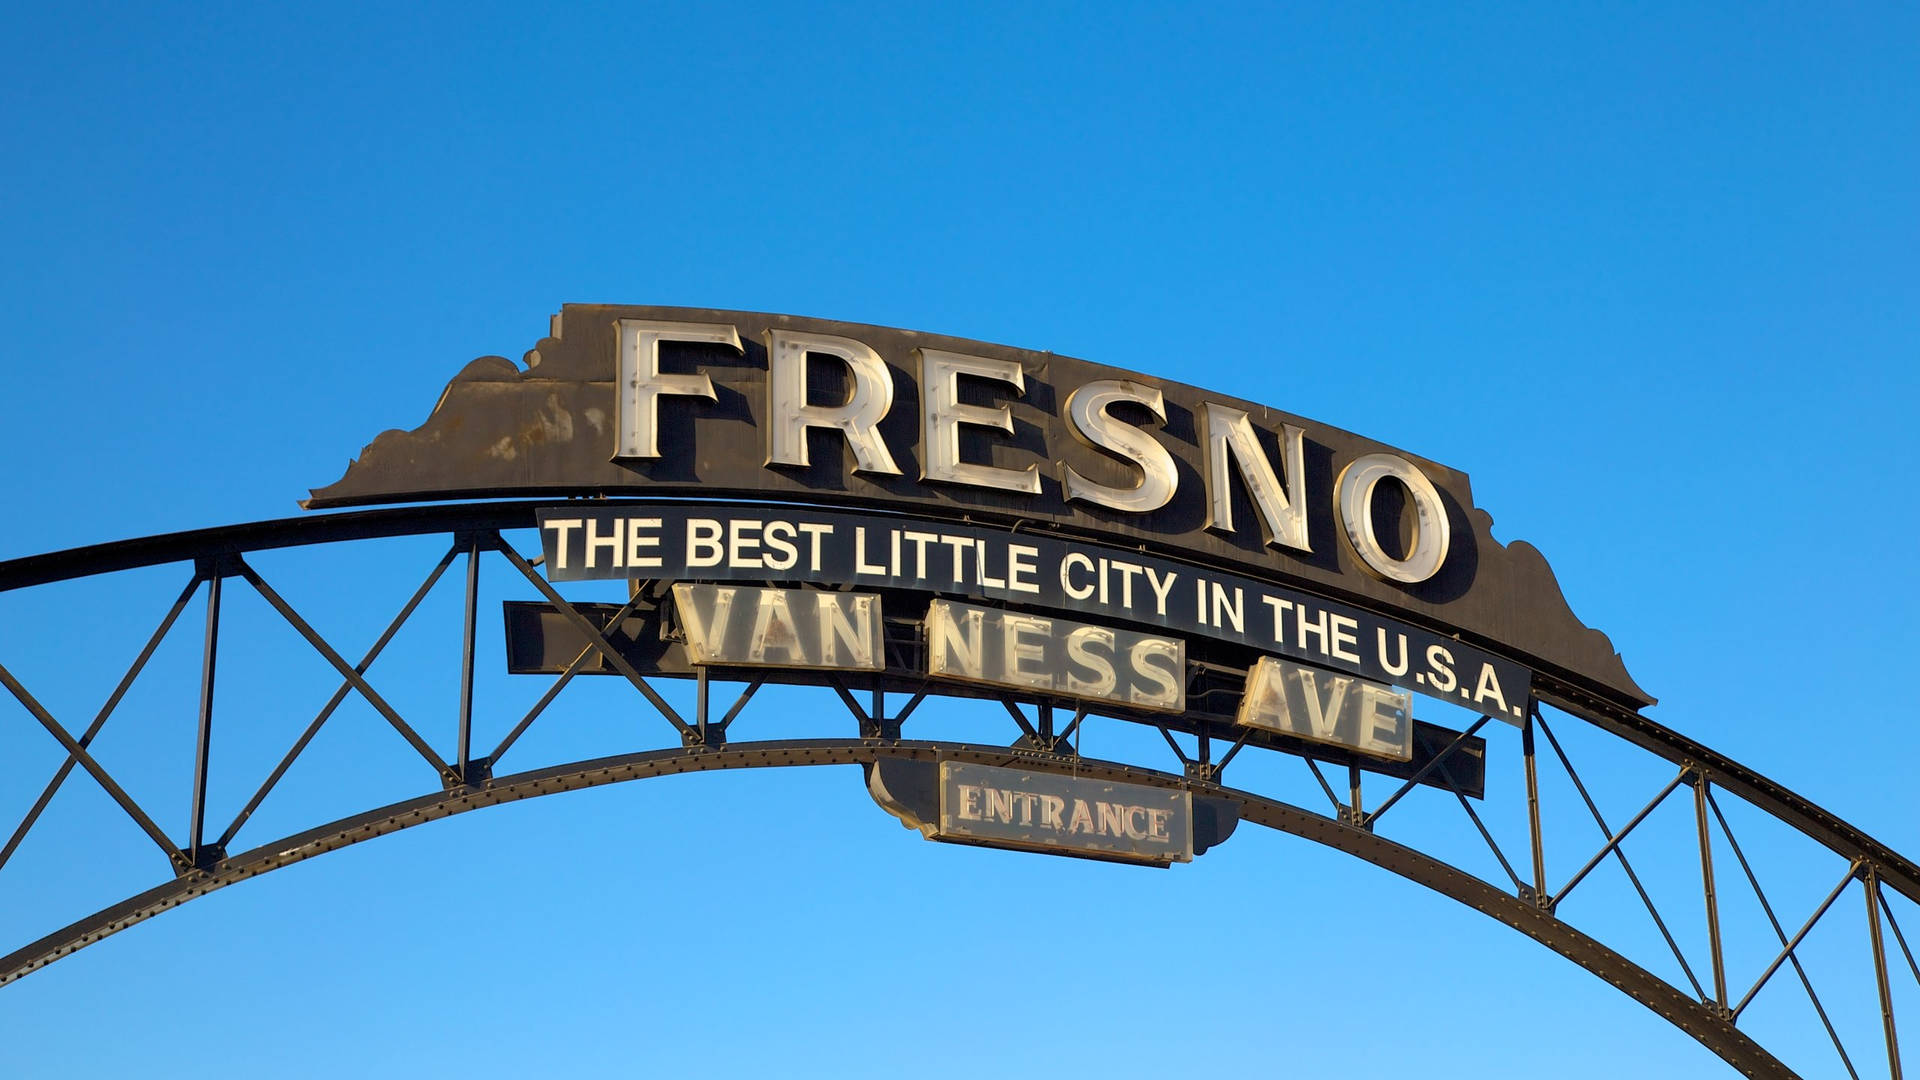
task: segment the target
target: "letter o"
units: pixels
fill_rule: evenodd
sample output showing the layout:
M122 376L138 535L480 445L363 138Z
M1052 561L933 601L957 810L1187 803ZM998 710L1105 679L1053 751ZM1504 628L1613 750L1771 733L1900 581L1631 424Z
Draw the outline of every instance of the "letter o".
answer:
M1446 561L1450 537L1448 519L1437 489L1417 467L1396 455L1375 452L1356 459L1343 468L1336 485L1335 506L1353 550L1369 570L1385 580L1411 584L1432 578ZM1413 546L1404 559L1395 559L1380 546L1374 526L1372 503L1376 486L1388 477L1399 481L1411 496L1416 514Z

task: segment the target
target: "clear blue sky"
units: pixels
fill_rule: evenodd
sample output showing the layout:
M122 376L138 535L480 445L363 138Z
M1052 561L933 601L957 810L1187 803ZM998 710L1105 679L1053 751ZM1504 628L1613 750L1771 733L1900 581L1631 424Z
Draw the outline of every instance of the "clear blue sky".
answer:
M563 301L681 304L810 314L1043 348L1199 384L1362 433L1467 471L1499 537L1538 545L1580 617L1610 634L1666 723L1797 789L1906 853L1920 853L1913 714L1915 401L1920 400L1920 17L1898 5L833 6L534 7L478 4L368 7L16 5L0 16L0 215L7 557L156 532L288 515L381 429L416 425L465 361L529 349ZM1244 1075L1674 1077L1730 1074L1683 1033L1539 945L1403 880L1290 837L1244 833L1198 862L1163 873L929 845L901 831L840 771L663 779L485 811L362 845L193 902L0 991L0 1039L9 1076L411 1074L427 1071L725 1076ZM0 952L161 875L143 840L77 781L49 811L49 836L0 873ZM57 689L75 665L123 666L179 581L165 576L0 601L0 654L80 727L106 688ZM285 828L419 789L361 710L290 781ZM223 675L223 701L260 728L221 744L271 760L326 697L325 670ZM363 642L438 554L409 548L379 589L276 562L290 593ZM161 678L102 736L102 758L178 766L193 707ZM0 713L0 817L8 830L56 761L45 734L10 703ZM597 686L528 755L592 752L630 706ZM1598 765L1618 820L1666 777ZM446 712L446 680L394 667L376 685ZM1788 1040L1812 1076L1839 1069L1816 1028ZM149 789L172 826L187 817L179 784ZM1786 884L1795 922L1832 880ZM1109 724L1086 751L1152 750ZM194 615L169 658L191 687ZM1402 827L1458 832L1437 801ZM1801 851L1760 846L1790 880ZM1849 1033L1869 1063L1879 1051L1870 1026ZM1788 996L1779 1023L1812 1023Z

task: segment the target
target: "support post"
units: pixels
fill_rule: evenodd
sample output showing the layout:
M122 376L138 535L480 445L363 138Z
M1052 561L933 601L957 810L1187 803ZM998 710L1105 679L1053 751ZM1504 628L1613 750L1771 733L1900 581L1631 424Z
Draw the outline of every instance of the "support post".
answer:
M1540 816L1537 768L1534 734L1536 708L1530 705L1522 730L1523 752L1533 876L1532 899L1534 903L1544 906L1548 903L1545 886L1544 850Z
M1707 801L1709 780L1704 772L1696 771L1694 775L1695 804L1704 900L1715 992L1714 1003L1723 1016L1728 1015L1728 1000L1716 887L1712 858L1711 835L1708 828L1708 810Z
M695 667L696 680L695 727L698 744L703 745L707 744L710 694L709 670L706 664L700 664Z
M1889 1063L1889 1076L1894 1080L1901 1080L1903 1073L1897 1041L1897 1035L1879 909L1879 895L1877 871L1870 865L1865 869L1863 880L1869 919L1870 941Z
M471 734L479 576L479 542L477 537L470 536L466 538L467 567L462 662L458 723L457 776L462 783L470 783Z
M207 613L203 650L203 662L196 744L188 862L191 867L201 867L206 809L214 687L223 578L217 571L208 576Z

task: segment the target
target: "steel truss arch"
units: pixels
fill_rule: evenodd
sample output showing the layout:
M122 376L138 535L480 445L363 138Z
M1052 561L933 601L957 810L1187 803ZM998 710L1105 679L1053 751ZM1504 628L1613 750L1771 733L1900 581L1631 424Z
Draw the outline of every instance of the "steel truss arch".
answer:
M1046 754L1010 752L1006 747L899 740L819 739L649 751L547 768L493 779L478 788L452 790L399 802L262 845L134 896L0 959L0 983L14 980L86 946L208 892L363 841L471 810L587 788L642 779L724 769L872 764L884 759L931 760L939 758L994 765L1059 765ZM1073 766L1081 776L1165 787L1184 787L1237 802L1244 820L1307 839L1374 864L1456 900L1531 937L1611 983L1753 1077L1792 1077L1745 1033L1719 1022L1712 1010L1547 913L1464 872L1373 833L1280 801L1174 774L1109 761L1081 758Z
M859 736L733 743L725 735L762 683L756 676L724 718L711 716L704 677L689 720L659 695L500 534L532 527L539 504L494 502L340 513L151 537L0 562L0 593L144 567L183 563L193 566L185 588L91 726L76 737L0 660L0 684L66 750L66 762L0 853L0 871L58 788L76 770L88 773L166 853L174 877L0 957L2 985L105 937L215 889L367 839L480 807L634 779L712 770L950 758L980 763L1063 768L1112 780L1187 788L1235 801L1248 821L1314 841L1410 879L1522 932L1604 979L1750 1076L1796 1076L1738 1023L1746 1006L1789 965L1799 979L1849 1075L1860 1075L1798 955L1807 934L1857 881L1864 896L1889 1075L1901 1076L1884 924L1917 983L1920 971L1883 890L1920 904L1920 872L1911 862L1809 800L1656 722L1583 694L1572 682L1540 672L1520 740L1527 795L1529 858L1510 858L1464 796L1451 793L1506 875L1491 881L1379 833L1380 819L1421 779L1418 775L1368 806L1357 765L1349 769L1350 798L1344 801L1311 757L1304 759L1331 806L1326 814L1222 781L1241 743L1214 761L1204 727L1194 757L1162 726L1182 771L1081 757L1072 735L1087 710L1058 732L1045 705L1007 695L1002 699L1021 736L1015 748L899 737L926 690L890 714L881 691L867 709L841 685L833 686ZM530 589L587 629L590 643L673 728L680 744L496 776L491 766L573 677L578 660L491 755L474 755L471 744L477 567L490 554L505 560ZM216 841L203 828L221 583L243 583L264 598L341 676L340 690L235 821ZM178 842L128 796L86 748L195 593L205 587L207 617L192 826ZM229 856L227 846L337 704L353 693L370 703L438 774L442 789L319 825ZM249 553L426 534L449 537L447 552L399 616L357 665L312 628L246 560ZM456 747L446 754L381 698L364 673L425 594L463 556L467 571L461 701ZM1706 979L1696 973L1627 856L1626 843L1682 787L1692 793L1711 958ZM1839 882L1797 932L1775 912L1716 795L1731 795L1822 846L1844 863ZM1685 985L1659 976L1561 917L1561 902L1603 864L1623 868L1685 975ZM1589 792L1539 702L1675 766L1677 773L1637 814L1609 819ZM1713 833L1716 825L1736 863L1764 909L1781 948L1750 985L1730 975L1718 914ZM1538 773L1546 759L1562 765L1604 840L1556 889L1548 876Z

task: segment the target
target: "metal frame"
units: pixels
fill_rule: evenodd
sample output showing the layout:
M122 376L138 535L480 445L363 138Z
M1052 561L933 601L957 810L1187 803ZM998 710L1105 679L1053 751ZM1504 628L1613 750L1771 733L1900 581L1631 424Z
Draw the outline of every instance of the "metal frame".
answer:
M1543 672L1519 735L1528 854L1525 878L1467 797L1451 794L1504 877L1490 881L1379 833L1385 815L1490 718L1482 717L1423 769L1368 805L1360 766L1349 765L1342 794L1312 758L1301 759L1329 806L1324 814L1225 783L1225 772L1247 746L1244 734L1215 758L1216 732L1200 728L1190 753L1166 724L1156 725L1174 757L1174 769L1080 757L1079 747L1092 707L1082 706L1061 726L1051 704L997 694L1011 723L1011 747L903 739L902 730L931 691L923 686L890 713L888 694L876 688L864 704L843 681L829 687L846 713L830 716L829 738L736 743L728 736L776 671L737 673L743 689L716 718L710 677L695 680L692 717L685 716L503 537L502 530L532 527L536 503L489 503L329 515L146 538L0 563L0 592L147 566L187 563L190 577L92 720L77 738L0 660L0 684L67 753L63 762L0 850L0 873L77 766L160 848L172 878L0 957L0 985L12 981L102 938L207 892L359 841L483 806L625 780L713 769L869 763L888 758L1068 767L1083 775L1188 789L1237 801L1244 819L1332 847L1416 881L1526 934L1610 982L1750 1076L1795 1076L1740 1024L1741 1016L1784 966L1792 968L1848 1076L1859 1077L1859 1047L1847 1048L1799 953L1811 930L1824 924L1855 881L1861 885L1888 1075L1902 1075L1886 930L1918 986L1920 969L1884 893L1887 888L1920 903L1920 877L1912 863L1792 792L1643 717L1589 699ZM262 599L339 675L339 686L235 817L214 839L207 834L206 793L212 768L224 589L235 579ZM197 594L205 598L189 821L176 838L139 805L88 749ZM436 790L228 854L252 816L342 703L357 693L436 777ZM245 557L257 551L408 535L446 535L449 547L356 664L304 619ZM490 752L476 757L472 747L481 564L495 558L585 635L588 645ZM659 714L672 741L660 748L500 775L499 762L596 654ZM445 757L376 690L365 675L455 561L464 556L459 687L451 752ZM1746 802L1834 853L1838 881L1790 935L1721 807L1722 795ZM1629 859L1627 842L1653 827L1655 812L1683 786L1690 790L1704 924L1703 970ZM1666 980L1566 921L1560 908L1601 866L1618 865L1678 966L1683 981ZM1676 773L1624 819L1604 814L1541 704L1674 765ZM1724 859L1716 866L1716 831L1764 913L1780 950L1765 957L1734 956L1721 919ZM1550 765L1569 782L1600 836L1575 846L1544 828L1542 779ZM1549 855L1572 855L1577 870L1549 889ZM642 603L639 587L611 626Z

